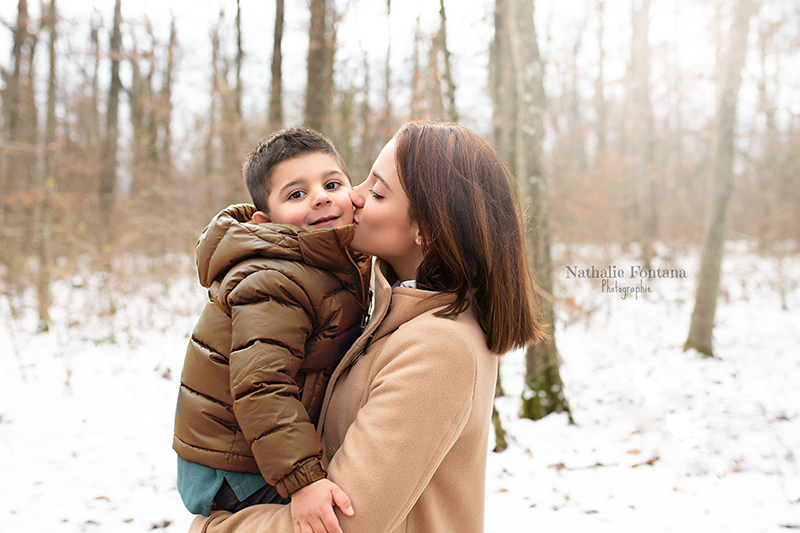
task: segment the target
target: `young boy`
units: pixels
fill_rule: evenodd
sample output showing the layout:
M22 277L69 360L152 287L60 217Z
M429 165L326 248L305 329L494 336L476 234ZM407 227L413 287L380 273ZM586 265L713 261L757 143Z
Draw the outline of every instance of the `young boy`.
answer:
M178 454L178 491L190 512L208 516L213 509L235 511L257 503L287 503L291 494L327 476L321 463L322 449L315 431L329 374L358 335L368 299L369 257L352 254L346 247L353 238L353 208L349 196L351 185L346 165L328 140L313 130L296 128L279 131L259 144L250 154L243 171L254 205L232 205L213 218L197 243L197 265L201 284L209 289L209 299L195 327L186 353L176 411L173 447ZM331 501L347 508L346 497L336 485L326 481Z

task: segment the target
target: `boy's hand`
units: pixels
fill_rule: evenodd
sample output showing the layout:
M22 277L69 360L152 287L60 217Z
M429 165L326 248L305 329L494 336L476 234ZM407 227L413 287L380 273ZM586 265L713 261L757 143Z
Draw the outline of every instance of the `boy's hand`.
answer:
M295 533L343 533L333 509L337 505L345 515L352 516L354 512L350 499L338 485L326 479L322 479L304 487L293 493L290 506Z

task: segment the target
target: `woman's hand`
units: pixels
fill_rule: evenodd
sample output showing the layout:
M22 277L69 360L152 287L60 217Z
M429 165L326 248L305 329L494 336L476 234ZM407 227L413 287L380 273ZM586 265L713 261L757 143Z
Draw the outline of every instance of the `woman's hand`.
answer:
M326 479L322 479L304 487L293 493L290 506L295 533L343 533L336 515L333 510L333 506L338 506L345 515L352 516L354 512L350 499L338 485Z

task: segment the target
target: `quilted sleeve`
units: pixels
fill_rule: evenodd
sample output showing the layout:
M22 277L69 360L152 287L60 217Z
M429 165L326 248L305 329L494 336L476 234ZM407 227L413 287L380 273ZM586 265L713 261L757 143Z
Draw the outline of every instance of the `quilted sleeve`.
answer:
M230 382L234 413L265 480L276 487L281 496L286 497L300 488L326 476L321 463L321 447L315 429L299 397L299 388L295 379L303 360L305 344L314 327L312 306L301 286L276 269L262 269L242 274L242 279L230 283L226 299L231 311L232 333L230 364Z

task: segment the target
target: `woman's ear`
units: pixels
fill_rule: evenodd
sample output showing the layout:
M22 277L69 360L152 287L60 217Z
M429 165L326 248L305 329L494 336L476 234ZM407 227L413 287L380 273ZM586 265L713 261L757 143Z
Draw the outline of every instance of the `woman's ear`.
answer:
M269 217L264 212L260 211L256 211L253 215L253 221L256 223L270 223L271 221Z

